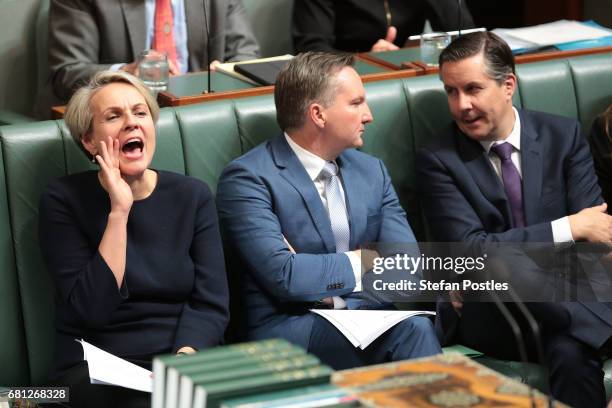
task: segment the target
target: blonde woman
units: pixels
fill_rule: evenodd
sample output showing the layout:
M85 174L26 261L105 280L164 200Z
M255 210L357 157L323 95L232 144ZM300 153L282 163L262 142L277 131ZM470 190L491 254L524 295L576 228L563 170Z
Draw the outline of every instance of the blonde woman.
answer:
M71 406L148 406L151 395L117 387L90 385L81 347L75 340L81 338L105 350L147 368L154 355L162 353L189 353L221 343L228 318L228 294L222 249L213 197L207 186L194 178L150 168L156 145L156 123L160 108L140 80L126 73L105 71L95 75L88 85L77 91L68 104L65 119L73 137L88 157L99 164L99 170L75 174L53 181L42 196L40 206L40 245L48 269L56 284L56 350L53 383L70 386Z

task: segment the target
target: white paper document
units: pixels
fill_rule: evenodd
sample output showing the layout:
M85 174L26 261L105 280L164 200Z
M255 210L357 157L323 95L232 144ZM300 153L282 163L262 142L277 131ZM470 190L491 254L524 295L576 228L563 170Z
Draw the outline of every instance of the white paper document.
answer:
M509 43L511 49L523 48L527 48L535 46L543 46L559 44L570 42L596 39L612 35L612 30L597 27L571 20L559 20L554 22L521 28L509 29L498 29L492 30Z
M336 327L354 346L364 350L376 339L392 327L404 320L419 315L435 315L435 312L429 311L410 311L388 310L354 310L322 309L312 309L311 311L323 317Z
M82 345L84 352L84 358L88 362L90 381L93 384L102 384L119 386L145 392L152 392L152 372L98 348L90 344L83 340L75 340Z
M504 40L508 45L512 51L520 49L523 49L539 47L539 45L533 42L519 39L512 36L511 33L513 29L505 29L497 28L491 31L496 34Z

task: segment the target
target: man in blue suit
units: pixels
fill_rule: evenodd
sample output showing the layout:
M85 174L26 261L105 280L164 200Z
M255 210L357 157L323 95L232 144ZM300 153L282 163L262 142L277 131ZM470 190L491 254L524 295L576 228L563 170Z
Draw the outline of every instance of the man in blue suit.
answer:
M427 221L436 240L465 243L471 248L500 243L550 243L559 246L554 250L571 247L574 241L612 242L612 218L607 215L587 145L581 136L579 125L575 120L532 111L515 109L512 105L512 97L516 87L513 56L507 44L493 33L476 33L463 36L453 42L440 56L440 73L455 124L446 136L419 150L417 164L421 184L419 188ZM527 304L542 328L545 357L550 371L551 392L556 398L575 407L602 407L605 402L602 365L599 353L612 336L612 310L607 303L588 302L542 303ZM463 303L455 292L452 303L439 304L439 321L445 341L456 340L494 356L517 359L512 332L496 307L490 303ZM510 273L529 279L526 268L514 266ZM509 308L521 323L520 315L510 303Z
M243 266L243 289L249 339L281 337L303 347L336 369L432 355L441 352L432 323L425 317L416 317L403 321L381 336L365 350L356 349L333 325L308 310L314 307L345 308L380 308L388 306L361 289L361 248L372 243L414 243L415 239L400 205L386 169L382 161L353 149L361 146L365 125L372 121L361 79L353 68L353 56L318 53L304 53L294 58L278 76L275 88L276 119L284 133L262 144L228 165L221 176L217 194L217 201L224 237Z

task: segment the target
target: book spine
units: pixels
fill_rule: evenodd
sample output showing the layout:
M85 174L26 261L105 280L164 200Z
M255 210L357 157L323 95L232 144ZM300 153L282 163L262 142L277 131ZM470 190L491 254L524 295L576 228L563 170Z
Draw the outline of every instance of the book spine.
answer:
M208 372L192 376L182 375L180 381L179 403L178 408L189 408L193 397L193 390L195 385L201 385L225 381L229 381L236 378L244 378L267 374L280 373L287 371L315 366L320 363L319 359L311 355L304 355L284 360L280 360L269 362L260 362L252 366L246 367L242 367L236 370L227 370L216 372Z
M319 384L328 382L332 372L331 368L321 365L313 367L289 371L278 373L266 374L248 378L202 385L198 385L194 388L206 390L208 407L217 408L223 399L256 393L260 393L313 384Z
M192 407L193 408L207 408L207 394L206 390L202 387L198 387L195 391L194 396Z
M311 355L305 355L301 357L296 357L285 360L281 360L264 363L256 364L252 366L230 371L217 373L207 373L194 376L190 379L197 385L223 381L227 381L236 378L245 378L270 373L280 373L315 366L320 364L319 359Z
M173 354L160 356L154 358L166 366L179 366L183 364L189 364L195 362L208 362L224 360L233 356L248 355L254 355L267 352L272 352L282 350L300 348L283 339L271 339L258 342L252 342L226 346L213 347L193 354L177 356Z
M253 408L265 406L265 404L276 404L288 401L300 400L303 398L319 398L324 396L347 395L346 391L330 384L320 384L318 385L311 385L303 387L292 388L266 393L259 393L240 397L225 399L221 401L221 408L253 407Z
M190 375L208 373L218 373L222 370L225 371L255 364L260 364L285 359L303 356L307 355L303 349L295 348L271 352L263 353L252 355L238 355L219 361L205 363L197 362L193 364L169 368L167 372L177 371L179 375Z
M293 396L282 396L288 391L279 391L275 393L260 394L249 397L245 397L238 399L222 400L220 408L277 408L298 407L302 408L311 407L324 407L337 406L337 404L355 403L357 397L349 394L344 390L339 388L319 391L315 390L309 390L314 387L305 387L303 388L296 388Z
M165 372L165 366L163 362L158 359L154 359L152 364L153 380L153 388L151 408L164 408L164 394Z

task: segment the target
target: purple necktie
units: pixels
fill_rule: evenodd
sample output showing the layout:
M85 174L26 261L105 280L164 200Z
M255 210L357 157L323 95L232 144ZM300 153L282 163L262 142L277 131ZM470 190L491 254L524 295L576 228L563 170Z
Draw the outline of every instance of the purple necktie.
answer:
M491 149L501 160L501 170L504 187L510 206L514 223L514 227L524 227L525 225L522 198L522 187L521 178L517 169L511 159L511 155L513 148L510 143L504 142L504 143L493 145Z

